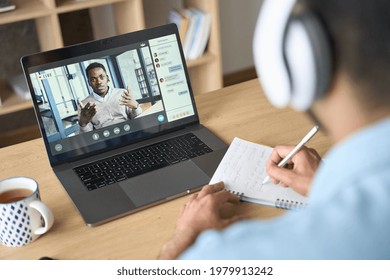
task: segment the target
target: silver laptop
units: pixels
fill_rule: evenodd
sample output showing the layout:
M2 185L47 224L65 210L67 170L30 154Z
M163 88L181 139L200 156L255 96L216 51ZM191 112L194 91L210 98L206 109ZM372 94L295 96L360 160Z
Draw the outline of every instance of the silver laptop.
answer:
M176 25L171 24L136 32L26 56L21 59L23 70L31 93L35 111L51 166L87 225L94 226L198 190L209 181L227 148L226 144L200 124L194 98ZM106 85L107 94L99 95ZM87 67L92 64L94 71Z

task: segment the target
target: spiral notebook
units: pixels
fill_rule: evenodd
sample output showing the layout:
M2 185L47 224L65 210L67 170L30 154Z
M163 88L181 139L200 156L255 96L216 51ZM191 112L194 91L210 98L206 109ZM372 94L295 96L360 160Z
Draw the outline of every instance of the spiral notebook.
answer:
M293 190L294 189L284 187L280 185L276 185L271 182L262 185L262 182L267 175L265 169L267 160L272 152L272 148L270 147L250 142L236 137L232 142L230 146L216 170L210 182L212 184L220 181L224 182L226 190L231 192L240 196L242 201L244 201L281 208L290 209L295 209L306 205L308 199Z

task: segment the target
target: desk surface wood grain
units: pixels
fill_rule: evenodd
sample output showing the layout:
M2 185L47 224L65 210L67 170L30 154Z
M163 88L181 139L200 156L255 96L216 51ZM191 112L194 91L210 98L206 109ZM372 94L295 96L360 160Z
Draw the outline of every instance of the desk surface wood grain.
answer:
M42 199L52 210L55 217L55 222L51 230L29 245L19 248L10 248L0 245L0 259L39 259L42 255L60 259L155 259L161 247L173 232L180 207L188 200L187 196L143 210L134 214L115 220L94 228L87 227L65 191L52 171L45 152L43 141L39 138L34 140L0 149L0 180L14 176L26 176L34 178L39 184ZM231 143L232 139L237 136L247 140L271 146L282 144L296 145L312 126L311 121L303 114L294 112L289 109L275 109L267 102L257 80L247 82L197 96L196 100L201 122L227 143ZM282 210L271 207L249 204L243 206L251 218L265 219L283 214ZM330 148L330 140L320 132L309 142L308 146L315 148L323 155Z

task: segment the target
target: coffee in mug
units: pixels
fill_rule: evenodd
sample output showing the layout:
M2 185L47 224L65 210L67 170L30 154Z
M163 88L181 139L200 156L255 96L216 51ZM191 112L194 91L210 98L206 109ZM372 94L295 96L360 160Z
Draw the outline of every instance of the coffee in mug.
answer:
M0 193L0 203L8 203L17 201L22 200L26 198L31 195L32 195L32 191L28 189L24 189L20 188L21 189L12 189L3 193Z
M30 243L49 230L53 224L54 218L50 209L41 201L37 182L31 178L23 177L14 177L0 181L0 243L6 246L15 247L19 247Z

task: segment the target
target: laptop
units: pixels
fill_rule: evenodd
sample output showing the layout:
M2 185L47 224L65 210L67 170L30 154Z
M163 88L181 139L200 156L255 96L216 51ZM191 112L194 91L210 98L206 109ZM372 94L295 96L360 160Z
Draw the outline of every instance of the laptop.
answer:
M227 145L200 123L183 52L176 24L170 24L158 27L25 56L20 60L29 89L51 167L88 226L95 226L146 208L196 191L209 181L227 149ZM103 105L106 97L92 102L93 82L101 83L106 80L108 91L107 95L113 103ZM129 88L132 99L137 101L137 107L114 103L120 100L113 92L119 91L122 97L125 88ZM91 78L85 69L92 63L104 66L104 73ZM85 118L80 122L81 108L85 108L89 99L89 107L96 106L96 111L92 118ZM126 112L126 117L118 118L115 114L116 109ZM102 121L108 114L112 121ZM89 130L84 129L88 124Z

